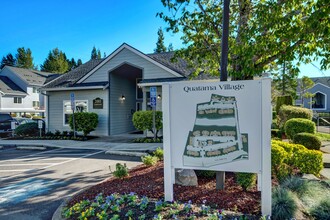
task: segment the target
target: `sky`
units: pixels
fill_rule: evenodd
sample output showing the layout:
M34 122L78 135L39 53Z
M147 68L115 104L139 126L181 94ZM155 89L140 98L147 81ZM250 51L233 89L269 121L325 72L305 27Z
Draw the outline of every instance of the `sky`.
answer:
M68 0L34 0L30 1L22 0L17 0L13 1L5 1L1 2L1 8L0 19L1 23L0 34L0 58L10 53L15 55L19 47L31 48L34 64L40 66L44 61L48 55L49 51L57 47L64 52L68 58L80 59L84 62L89 61L93 46L100 50L103 56L104 51L107 56L123 43L127 43L137 49L145 53L152 53L156 47L157 37L157 32L160 27L163 29L166 47L172 42L174 49L178 49L182 47L180 35L174 35L164 31L167 25L163 20L156 16L157 12L167 12L160 0ZM301 71L300 76L305 75L311 77L326 76L330 76L330 71L320 71L310 64L301 66ZM314 62L314 66L319 66L318 62Z

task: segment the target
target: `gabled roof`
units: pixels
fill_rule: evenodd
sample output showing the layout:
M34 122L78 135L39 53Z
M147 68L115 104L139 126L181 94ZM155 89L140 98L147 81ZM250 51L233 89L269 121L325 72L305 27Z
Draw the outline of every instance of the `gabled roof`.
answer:
M92 59L87 62L64 74L54 80L51 81L44 86L44 89L51 88L59 88L64 87L62 88L74 86L75 83L87 74L102 62L105 59Z
M0 76L0 92L4 94L5 95L27 95L24 91L11 80L8 77L4 76Z
M30 85L42 86L47 82L45 81L50 81L47 79L55 79L53 78L59 75L57 74L46 72L21 68L9 66L6 66L9 70L13 72L23 80Z

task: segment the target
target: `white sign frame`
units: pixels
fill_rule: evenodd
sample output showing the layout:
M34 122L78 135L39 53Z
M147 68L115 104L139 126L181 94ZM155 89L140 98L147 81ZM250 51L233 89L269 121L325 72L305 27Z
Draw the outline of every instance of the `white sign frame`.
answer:
M177 159L172 156L178 154L177 149L175 153L173 152L175 144L173 138L173 133L171 131L171 119L174 114L171 114L171 109L173 104L171 98L171 90L178 85L185 85L189 86L200 85L212 85L216 84L223 85L228 85L249 84L257 85L259 89L258 92L261 99L259 104L260 108L260 125L253 125L255 126L259 126L260 136L260 151L261 151L259 160L260 164L257 164L258 169L257 171L254 167L252 172L258 173L258 186L261 190L261 209L263 215L271 215L271 148L270 144L271 136L270 132L271 122L271 79L268 78L259 80L239 81L215 82L198 82L194 81L184 82L178 82L164 83L162 86L163 100L162 98L163 114L164 150L164 185L165 201L173 201L173 185L175 182L175 168L192 168L190 167L178 166ZM226 169L230 166L230 162L224 166L220 165L222 169L217 171L230 171ZM185 104L185 100L183 97L181 104L183 107ZM211 95L212 91L201 91ZM195 97L198 95L196 91ZM173 94L178 94L173 91Z

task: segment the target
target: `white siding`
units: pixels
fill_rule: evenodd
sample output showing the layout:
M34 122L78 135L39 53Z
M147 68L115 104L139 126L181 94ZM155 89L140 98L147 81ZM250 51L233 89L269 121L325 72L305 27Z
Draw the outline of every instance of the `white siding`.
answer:
M82 90L78 91L75 91L74 92L76 100L88 100L88 112L94 112L98 114L98 118L99 122L97 127L95 131L91 132L91 135L95 135L102 136L108 135L108 121L109 123L108 114L108 105L109 107L108 98L108 90ZM70 131L70 127L63 125L64 120L63 109L63 100L70 100L70 94L72 91L61 91L59 92L48 92L48 98L49 102L48 109L49 110L48 115L48 123L49 127L48 130L54 132L55 130L64 131ZM93 99L98 97L103 99L103 109L93 109Z
M108 81L108 79L109 71L112 70L117 67L124 63L128 63L143 69L143 78L146 79L164 78L177 77L172 74L152 63L132 52L127 49L124 49L121 51L114 57L83 82L93 82Z

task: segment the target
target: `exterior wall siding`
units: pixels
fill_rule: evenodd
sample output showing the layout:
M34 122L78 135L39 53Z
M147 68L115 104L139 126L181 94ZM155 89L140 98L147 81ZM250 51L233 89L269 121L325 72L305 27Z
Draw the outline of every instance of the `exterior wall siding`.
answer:
M326 95L326 105L324 110L315 109L315 111L322 112L330 112L330 88L326 86L320 84L316 84L316 85L308 90L310 92L314 94L315 93L320 92ZM304 107L307 108L311 109L310 101L312 101L309 99L304 99Z
M135 110L136 106L136 86L135 81L128 80L115 74L110 73L110 135L125 133L136 130L135 129L132 122L132 115ZM125 96L125 100L120 100L123 94Z
M48 119L48 130L52 132L56 130L63 131L69 131L71 130L69 126L64 125L64 115L63 100L70 100L70 93L74 92L75 96L75 100L88 100L88 112L94 112L98 114L98 118L99 122L97 127L95 131L91 132L91 135L105 136L108 135L108 113L109 115L108 108L109 105L108 100L108 90L80 90L78 91L66 91L52 92L48 92L48 111L49 111L47 115ZM93 99L98 97L103 99L103 109L93 109Z
M107 81L108 79L108 72L119 66L125 62L136 66L142 69L143 69L143 78L145 79L164 78L177 77L170 73L132 52L127 49L124 49L121 51L104 65L83 82L94 82Z

